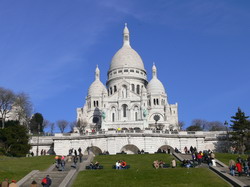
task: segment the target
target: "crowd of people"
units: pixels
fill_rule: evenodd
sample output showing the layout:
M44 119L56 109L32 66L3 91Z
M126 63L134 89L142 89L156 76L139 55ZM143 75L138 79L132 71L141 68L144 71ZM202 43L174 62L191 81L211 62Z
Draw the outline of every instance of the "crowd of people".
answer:
M241 156L238 156L237 161L236 159L236 163L232 158L229 162L229 166L230 174L233 176L237 175L236 174L236 170L238 174L238 176L242 176L243 174L247 176L250 176L250 157L249 155L247 159L242 159Z

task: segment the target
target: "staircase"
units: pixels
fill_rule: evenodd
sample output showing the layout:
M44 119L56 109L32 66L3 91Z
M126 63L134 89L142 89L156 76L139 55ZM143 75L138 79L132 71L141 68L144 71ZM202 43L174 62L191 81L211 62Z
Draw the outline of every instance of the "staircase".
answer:
M52 181L52 183L51 187L68 187L72 183L72 179L77 175L78 172L86 168L84 167L89 161L88 157L91 157L92 159L92 155L87 155L83 157L83 162L81 163L78 162L76 168L71 167L72 163L70 160L70 162L66 161L65 170L63 171L58 171L54 164L49 168L45 171L34 170L32 171L17 183L20 187L29 187L33 180L39 185L37 186L41 186L41 183L42 179L48 175L49 175Z

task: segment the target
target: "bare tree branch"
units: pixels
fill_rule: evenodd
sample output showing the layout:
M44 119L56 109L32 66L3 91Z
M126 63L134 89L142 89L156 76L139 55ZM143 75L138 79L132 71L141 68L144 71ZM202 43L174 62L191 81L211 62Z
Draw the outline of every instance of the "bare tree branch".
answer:
M64 120L58 120L56 123L58 127L59 128L61 133L65 133L64 132L69 123L68 121Z

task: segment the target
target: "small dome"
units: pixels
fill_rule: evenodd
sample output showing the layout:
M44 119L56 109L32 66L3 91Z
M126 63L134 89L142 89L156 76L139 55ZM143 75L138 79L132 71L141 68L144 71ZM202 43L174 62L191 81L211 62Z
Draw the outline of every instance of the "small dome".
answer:
M153 77L150 81L147 86L147 90L149 94L166 94L165 89L163 85L160 80L157 79L157 77Z
M143 62L141 58L137 52L128 45L123 45L123 47L119 50L117 52L113 57L111 62L110 69L111 70L118 68L129 67L140 69L145 71Z
M102 96L103 93L107 93L107 89L106 88L101 81L97 79L97 80L94 81L91 85L88 90L88 96Z

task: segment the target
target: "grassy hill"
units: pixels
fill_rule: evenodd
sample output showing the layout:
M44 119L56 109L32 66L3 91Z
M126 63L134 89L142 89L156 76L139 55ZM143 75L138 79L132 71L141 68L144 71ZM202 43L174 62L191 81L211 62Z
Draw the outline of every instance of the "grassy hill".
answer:
M26 175L33 170L44 170L48 168L54 161L54 156L48 156L28 157L23 157L19 158L11 157L0 156L0 182L7 178L11 180L14 179L18 181Z
M139 187L141 186L145 187L172 186L174 187L179 186L189 186L196 187L200 186L204 187L209 186L217 186L224 187L231 186L207 168L192 168L188 169L179 167L175 168L159 169L157 170L152 167L153 160L162 160L170 165L170 163L173 157L171 155L163 154L154 154L152 155L114 155L108 156L104 155L95 157L95 158L100 164L104 166L104 170L91 170L83 171L79 173L75 182L74 181L73 187L77 187L85 185L91 186L114 187L118 186L120 187L127 186L125 187L135 186ZM113 170L111 166L115 164L116 160L124 160L132 167L127 170Z

